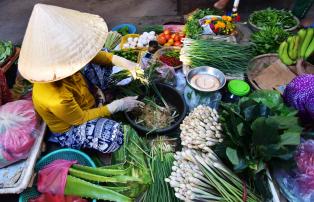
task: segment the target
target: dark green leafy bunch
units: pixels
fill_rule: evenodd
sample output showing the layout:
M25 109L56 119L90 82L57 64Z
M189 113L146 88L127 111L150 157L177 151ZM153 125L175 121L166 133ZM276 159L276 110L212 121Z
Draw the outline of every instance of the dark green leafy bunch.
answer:
M269 26L274 27L272 26L280 27L284 29L288 29L293 27L297 25L297 22L292 13L288 11L269 8L266 9L257 11L256 11L251 14L249 18L249 21L253 24L260 28L263 28Z
M7 58L13 54L13 44L9 41L5 42L7 41L0 41L0 64L1 64L6 61Z
M208 9L200 9L198 10L190 16L189 16L187 21L185 25L185 31L186 37L195 39L199 37L199 36L202 32L203 31L202 28L199 23L199 19L200 19L208 15L223 15L223 12L219 10L207 8Z
M224 141L219 145L215 149L219 155L232 165L234 171L245 176L251 176L247 179L252 179L259 192L264 194L268 192L267 178L265 174L266 166L275 162L291 160L296 147L300 142L300 136L302 129L298 124L297 111L284 105L280 94L275 91L262 90L252 93L247 97L243 97L237 104L222 104L221 122L224 133Z
M236 172L241 172L248 168L253 173L257 173L266 168L266 163L276 159L280 159L287 160L293 157L293 152L295 148L300 142L300 136L302 129L298 123L298 119L296 116L297 111L286 106L285 106L279 93L275 91L265 91L257 91L248 96L243 98L236 104L223 104L223 109L221 115L221 119L225 137L222 145L225 146L225 153L228 159L233 165Z
M266 27L263 30L256 32L251 35L251 40L255 45L256 53L257 55L261 54L272 53L276 53L281 43L286 40L289 36L289 33L283 29L279 27Z

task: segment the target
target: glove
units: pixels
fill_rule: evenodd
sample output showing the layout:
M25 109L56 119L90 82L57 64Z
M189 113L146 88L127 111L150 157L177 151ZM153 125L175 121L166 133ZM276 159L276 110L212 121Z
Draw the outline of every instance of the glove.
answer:
M131 97L127 97L117 100L116 100L109 104L107 106L111 114L113 114L117 112L123 111L127 111L127 112L131 111L135 108L140 107L144 107L145 104L144 103L137 100L138 96L135 96Z

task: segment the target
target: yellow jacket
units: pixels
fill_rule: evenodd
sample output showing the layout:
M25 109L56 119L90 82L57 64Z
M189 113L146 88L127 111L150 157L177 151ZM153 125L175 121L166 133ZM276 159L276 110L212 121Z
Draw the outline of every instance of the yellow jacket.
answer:
M79 71L73 75L62 80L62 85L58 85L58 82L44 83L35 83L33 87L33 101L35 109L47 124L51 131L55 133L61 133L65 132L75 125L79 125L91 120L102 117L111 116L107 106L95 107L95 98L90 92L87 84L83 76ZM94 58L93 62L100 64L106 64L111 63L112 55L102 52L101 52Z

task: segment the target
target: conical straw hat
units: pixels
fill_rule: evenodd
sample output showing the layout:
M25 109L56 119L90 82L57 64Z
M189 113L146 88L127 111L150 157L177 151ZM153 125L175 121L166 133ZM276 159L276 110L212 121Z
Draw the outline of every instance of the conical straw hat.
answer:
M33 9L27 28L22 45L20 55L18 67L22 76L32 82L50 82L62 79L71 75L78 71L94 58L101 49L105 42L107 36L108 30L106 23L100 16L54 6L42 4L36 4Z

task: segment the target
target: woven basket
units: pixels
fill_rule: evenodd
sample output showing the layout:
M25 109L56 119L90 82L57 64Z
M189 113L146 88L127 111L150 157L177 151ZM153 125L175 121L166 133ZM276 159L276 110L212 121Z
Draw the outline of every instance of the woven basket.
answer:
M255 77L259 75L261 71L268 67L279 59L278 54L264 54L256 57L251 60L248 67L247 72L248 79L252 86L256 89L261 89L254 81ZM311 64L307 62L305 62L305 72L309 74L314 74L314 66ZM293 65L292 66L288 66L286 67L290 69L290 71L297 75L296 67Z
M163 54L168 51L175 50L181 50L181 48L179 47L172 46L168 47L164 47L155 52L153 56L153 60L158 61L164 64L163 62L159 60L159 57ZM177 69L178 69L182 67L182 64L174 67L172 68Z

